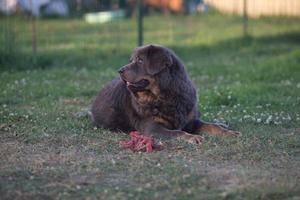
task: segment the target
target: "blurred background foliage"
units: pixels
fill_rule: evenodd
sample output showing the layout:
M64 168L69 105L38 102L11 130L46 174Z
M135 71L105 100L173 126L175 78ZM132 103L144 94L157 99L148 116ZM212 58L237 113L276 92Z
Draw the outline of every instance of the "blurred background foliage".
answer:
M128 51L137 45L137 26L136 22L138 6L136 0L2 0L0 4L1 15L0 62L1 69L15 69L44 68L55 65L85 65L90 62L89 66L94 66L98 56L103 58L111 56L108 52L115 53L121 53L120 48ZM211 0L143 0L142 14L145 16L144 35L145 43L157 43L174 46L187 45L194 46L201 45L203 50L206 45L227 39L243 37L245 39L237 41L244 43L248 39L258 36L279 33L287 31L292 32L298 31L294 22L298 21L297 15L291 8L298 8L300 4L292 0L284 3L274 0L273 4L269 4L269 10L282 10L280 17L276 17L276 21L266 16L279 14L268 12L262 13L266 4L261 3L261 9L258 2L254 10L259 10L261 14L251 15L253 8L251 1L241 0L235 2ZM264 29L260 30L259 25L265 22L269 25L271 31ZM251 19L248 28L248 12ZM277 27L271 23L282 24ZM220 16L219 11L227 14ZM261 20L257 20L258 15Z

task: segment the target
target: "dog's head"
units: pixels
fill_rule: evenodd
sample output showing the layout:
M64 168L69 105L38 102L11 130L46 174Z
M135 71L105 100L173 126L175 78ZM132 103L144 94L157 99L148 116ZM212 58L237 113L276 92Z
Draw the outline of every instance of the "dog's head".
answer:
M168 69L172 66L174 61L174 57L171 52L167 49L161 46L155 45L149 45L141 47L134 50L130 59L130 63L122 67L119 71L121 79L125 82L128 89L133 92L147 90L151 90L152 83L165 73L168 73Z

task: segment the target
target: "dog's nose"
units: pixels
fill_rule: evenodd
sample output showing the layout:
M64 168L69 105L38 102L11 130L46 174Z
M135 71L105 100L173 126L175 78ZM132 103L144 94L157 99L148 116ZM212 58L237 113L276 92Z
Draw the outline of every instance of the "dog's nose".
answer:
M125 68L123 67L121 68L117 71L121 74L123 74L125 70Z

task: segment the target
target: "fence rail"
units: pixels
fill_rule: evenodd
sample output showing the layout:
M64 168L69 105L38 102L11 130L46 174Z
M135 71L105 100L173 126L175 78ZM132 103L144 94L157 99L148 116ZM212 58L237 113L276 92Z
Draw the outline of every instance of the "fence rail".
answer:
M271 16L296 16L300 17L300 0L246 0L248 1L240 0L205 0L206 3L214 7L218 10L225 13L230 13L242 15L243 13L244 6L244 2L248 3L247 4L247 12L250 17Z

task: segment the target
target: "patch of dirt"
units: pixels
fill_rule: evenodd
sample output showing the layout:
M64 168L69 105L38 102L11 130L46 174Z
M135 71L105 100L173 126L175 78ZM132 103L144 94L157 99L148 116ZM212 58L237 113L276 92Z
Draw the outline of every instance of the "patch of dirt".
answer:
M42 173L44 170L59 167L57 166L64 167L71 166L75 168L85 163L91 163L96 160L96 156L94 152L87 149L82 145L79 145L71 139L67 137L53 137L48 139L44 139L41 141L35 144L28 143L14 139L1 140L0 145L0 156L1 160L6 161L0 163L0 169L3 171L10 170L12 166L18 168L27 169L35 173Z

